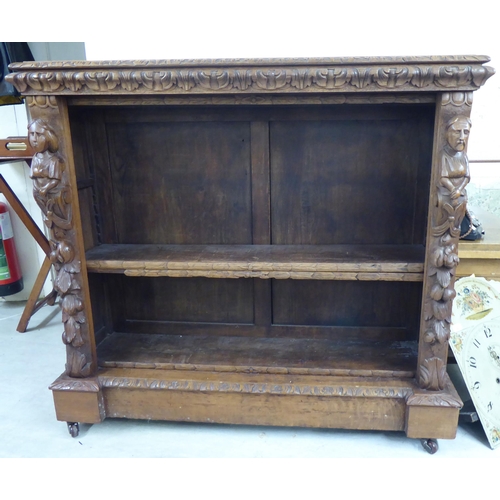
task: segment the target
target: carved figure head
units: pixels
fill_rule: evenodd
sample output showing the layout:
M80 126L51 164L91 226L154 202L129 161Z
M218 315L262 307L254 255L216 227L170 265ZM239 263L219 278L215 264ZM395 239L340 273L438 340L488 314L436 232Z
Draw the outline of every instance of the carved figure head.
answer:
M462 115L456 116L447 123L446 134L446 138L448 143L455 151L460 152L464 151L466 148L471 126L471 122L470 119Z
M47 122L41 119L36 119L29 124L28 127L29 134L28 135L29 141L31 145L37 153L42 153L48 150L49 152L54 153L58 150L58 140L53 130Z

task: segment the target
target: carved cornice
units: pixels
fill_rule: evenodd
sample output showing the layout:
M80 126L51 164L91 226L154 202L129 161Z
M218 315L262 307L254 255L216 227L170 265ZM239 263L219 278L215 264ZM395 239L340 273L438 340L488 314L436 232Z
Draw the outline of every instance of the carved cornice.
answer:
M16 63L9 66L13 72L6 79L25 95L67 94L71 95L94 94L238 94L299 93L445 91L468 91L478 89L494 73L493 69L482 64L490 60L483 56L366 58L296 59L260 59L157 61L109 61L91 62L87 61Z

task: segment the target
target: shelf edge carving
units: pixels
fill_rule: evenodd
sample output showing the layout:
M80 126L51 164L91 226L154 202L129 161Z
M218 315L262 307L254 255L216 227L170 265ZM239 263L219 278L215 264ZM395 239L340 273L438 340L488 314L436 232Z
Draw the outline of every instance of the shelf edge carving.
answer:
M214 392L260 394L275 394L341 397L373 397L388 398L386 397L405 399L410 393L412 389L401 387L388 387L378 388L358 386L315 385L303 384L247 383L211 382L191 380L168 380L132 377L115 377L99 376L100 387L107 388L140 389L155 390L173 390L193 392Z

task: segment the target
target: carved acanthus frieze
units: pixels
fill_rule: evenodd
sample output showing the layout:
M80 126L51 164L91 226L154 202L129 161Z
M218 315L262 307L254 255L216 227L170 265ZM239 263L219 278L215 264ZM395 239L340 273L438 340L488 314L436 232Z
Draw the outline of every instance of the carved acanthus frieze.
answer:
M160 92L165 93L184 93L295 92L319 92L394 91L478 89L494 72L490 67L483 66L472 60L467 64L454 64L444 61L440 64L430 59L414 64L403 65L400 60L392 64L387 59L381 64L362 64L360 60L350 60L347 64L311 60L309 66L302 63L281 61L273 67L271 60L259 66L259 61L254 61L255 67L239 67L238 61L221 62L221 67L209 67L199 69L185 68L182 62L178 62L177 67L171 62L158 63L156 68L153 64L130 63L122 68L113 65L108 68L105 63L81 64L72 67L42 64L38 65L15 64L11 67L16 71L8 76L8 80L21 92L28 94L94 93L143 94Z
M461 408L463 405L461 398L455 389L448 375L444 372L443 377L443 390L435 391L416 389L408 394L406 402L408 406L419 406L438 407Z
M72 211L72 200L65 162L59 151L59 141L53 128L45 120L38 118L28 125L30 143L36 152L31 162L31 177L33 181L33 195L42 212L43 221L49 230L51 250L49 257L56 271L54 287L60 296L64 329L62 336L63 341L68 347L67 374L73 377L84 377L90 375L92 370L92 362L85 350L78 349L88 345L88 332L83 332L82 327L86 322L81 281L81 263L78 259L74 244L74 233ZM51 107L50 98L47 98L44 104Z
M459 396L454 394L450 394L446 391L442 391L444 392L427 394L419 393L413 394L407 398L407 402L408 406L419 406L440 407L461 408L463 405L461 400Z
M99 381L102 388L125 388L134 389L188 391L193 392L201 391L206 392L221 392L263 394L277 394L316 396L342 397L405 398L412 394L412 390L407 387L393 387L389 386L379 387L374 387L359 385L336 386L332 385L319 385L299 383L284 384L268 383L232 383L220 381L175 380L148 378L137 378L110 376L100 376Z
M96 393L100 392L100 387L99 382L97 378L93 378L77 379L68 377L63 375L51 384L49 388L50 390L59 391L91 392Z

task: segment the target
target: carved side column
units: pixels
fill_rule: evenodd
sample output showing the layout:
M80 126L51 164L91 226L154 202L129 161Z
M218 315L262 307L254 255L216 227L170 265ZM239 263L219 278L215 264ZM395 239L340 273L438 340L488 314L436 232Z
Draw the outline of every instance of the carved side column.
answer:
M87 278L86 274L82 272L82 260L85 256L82 235L78 230L81 226L67 108L65 102L53 96L27 97L31 119L28 129L29 140L36 152L32 160L31 175L33 182L33 195L42 212L44 222L48 229L51 248L50 259L56 270L55 287L61 299L62 315L64 330L61 338L66 345L67 356L66 376L79 378L90 377L95 374L97 369L96 354Z
M449 379L446 371L452 304L455 293L454 289L455 273L458 262L458 244L461 222L465 214L467 198L465 187L470 178L466 147L471 124L469 119L472 101L472 93L442 93L437 98L432 173L431 179L426 259L425 263L421 323L419 337L419 351L416 377L419 388L407 397L406 434L412 438L455 438L459 413L462 402Z
M455 296L454 285L456 268L458 264L458 244L461 222L465 214L467 198L465 187L470 178L466 148L471 125L469 117L472 103L472 92L451 92L438 95L435 128L435 142L433 156L433 173L431 181L431 193L428 230L428 251L426 256L422 312L417 373L417 380L420 387L430 391L442 391L447 385L446 369L452 306L452 302Z

